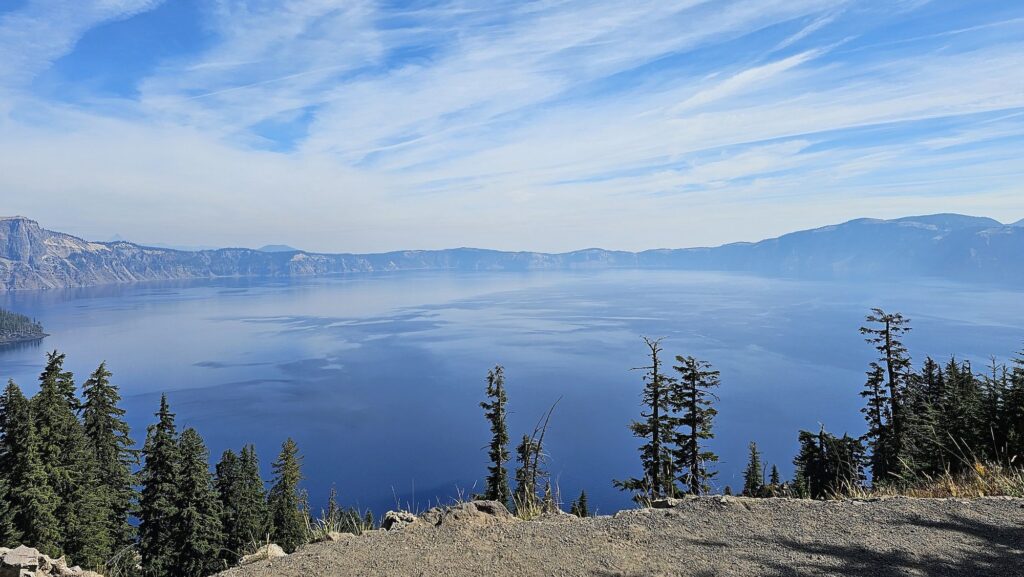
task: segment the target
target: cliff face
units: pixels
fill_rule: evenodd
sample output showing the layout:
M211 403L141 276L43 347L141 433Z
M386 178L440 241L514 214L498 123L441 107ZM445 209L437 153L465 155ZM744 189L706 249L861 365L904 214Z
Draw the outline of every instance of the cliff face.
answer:
M223 249L192 252L142 246L127 242L96 243L41 228L38 223L22 217L0 218L0 290L18 290L75 287L124 282L234 276L299 276L399 270L457 270L461 271L626 268L657 268L746 272L803 278L900 278L919 276L1014 284L1024 282L1024 226L1005 226L991 219L951 215L937 215L891 220L862 219L819 229L798 232L756 243L737 243L714 248L652 250L636 253L591 249L559 254L496 251L464 248L433 251L404 251L376 254L319 254L300 251L266 252L249 249Z

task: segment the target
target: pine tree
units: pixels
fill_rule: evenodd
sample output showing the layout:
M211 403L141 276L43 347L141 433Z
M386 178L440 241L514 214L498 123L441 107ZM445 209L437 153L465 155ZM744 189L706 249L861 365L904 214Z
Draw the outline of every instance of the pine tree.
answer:
M773 464L771 470L769 484L770 491L770 496L775 497L784 491L777 466Z
M872 475L876 483L884 482L888 477L894 466L893 460L895 456L892 451L891 443L892 439L891 428L891 408L890 401L885 384L885 371L879 364L872 362L865 388L859 395L867 399L866 404L861 410L868 424L868 429L865 435L865 439L871 449L871 461Z
M486 394L490 401L479 403L485 412L485 417L489 422L492 436L488 454L491 464L488 469L484 499L497 501L508 506L510 491L506 464L509 460L508 444L509 440L506 422L507 404L507 397L505 392L503 367L499 365L488 372Z
M874 308L866 318L867 325L860 327L860 333L865 336L866 342L874 346L879 355L877 362L872 364L872 370L869 374L874 375L876 365L882 369L888 391L889 412L889 422L884 435L885 443L877 443L875 449L882 449L885 454L872 456L873 462L877 461L883 463L885 476L876 478L875 482L887 480L889 475L900 474L899 468L904 449L905 418L902 412L903 397L908 380L911 376L911 363L908 351L902 341L906 333L910 331L909 320L898 313L890 314L879 308Z
M216 468L216 486L221 506L221 517L224 530L224 545L221 556L228 565L236 564L241 556L269 537L270 530L264 483L260 475L258 460L255 449L252 445L246 445L239 454L226 450Z
M129 436L129 426L124 419L125 411L117 405L121 399L118 388L110 383L110 374L104 362L97 369L83 385L83 401L82 410L84 426L87 441L96 461L99 484L102 488L108 520L107 529L114 548L119 550L134 543L135 531L128 519L136 498L133 482L132 467L138 463L137 451L133 448L134 443Z
M817 435L806 431L799 431L800 452L794 460L797 472L797 494L815 499L824 499L846 494L862 485L864 479L863 468L864 448L861 440L845 435L840 439L822 429Z
M676 361L681 364L672 367L680 374L673 388L672 405L682 413L679 422L681 428L676 437L676 447L674 457L678 478L690 494L699 495L710 491L710 480L717 474L709 468L710 464L718 461L718 456L705 447L705 441L713 438L712 423L717 410L712 407L712 400L718 399L710 390L719 386L719 372L712 370L708 363L691 357L676 356Z
M947 446L946 452L950 455L949 466L954 473L969 469L973 464L965 456L975 455L987 445L987 427L984 421L981 385L974 374L970 362L958 362L955 358L951 358L944 370L947 390L947 397L944 403L943 428L943 437Z
M171 577L175 576L176 543L173 522L177 514L179 461L180 455L174 418L168 406L166 395L162 395L157 416L159 421L148 428L146 441L143 450L144 462L137 479L142 487L139 502L139 550L142 560L143 574L147 577Z
M215 468L214 484L220 505L221 525L224 531L224 546L220 552L220 556L228 566L236 564L240 558L247 543L239 543L234 530L237 526L238 508L237 504L240 479L240 462L237 454L229 449L224 451Z
M618 489L634 492L634 500L641 501L676 495L678 491L675 481L675 464L673 460L672 444L679 421L673 416L672 395L674 380L662 372L661 339L642 338L649 351L650 365L638 369L646 371L643 379L645 384L641 398L644 409L641 413L642 421L634 421L629 425L634 436L648 441L639 448L643 477L612 482Z
M289 554L306 541L306 524L298 485L302 479L301 468L301 457L298 452L298 447L290 437L283 445L277 460L273 463L272 467L275 477L274 483L270 491L268 502L273 528L272 539Z
M54 351L48 355L47 365L40 377L40 391L31 399L32 413L38 431L39 451L47 481L57 498L56 517L61 530L58 544L61 552L86 568L99 569L112 556L113 544L109 531L110 515L106 488L100 485L98 463L86 437L84 428L76 413L81 406L75 395L73 375L63 369L64 355Z
M54 557L59 554L59 527L55 512L59 501L48 481L39 452L39 443L29 401L13 381L9 381L4 393L0 410L0 431L2 435L0 450L0 464L7 487L7 500L10 505L11 544L18 542L34 547Z
M1008 422L1007 443L1008 458L1014 460L1013 462L1024 462L1024 350L1011 361L1013 366L1010 376L1010 389L1007 394L1006 413L1006 418Z
M584 518L589 516L588 501L585 490L583 490L577 499L573 501L570 509L570 513L579 517Z
M760 453L755 442L749 443L749 455L748 464L744 472L744 485L743 496L754 497L761 496L763 487L763 468Z
M538 449L528 435L524 434L521 441L516 450L516 460L518 464L515 474L516 487L513 499L517 510L528 510L535 506L537 501L537 476L533 470L534 454Z
M218 559L223 538L219 504L209 469L209 454L203 440L194 429L188 428L182 432L179 443L180 463L175 491L174 512L170 525L175 549L173 556L174 575L184 577L205 577L225 568L222 561Z

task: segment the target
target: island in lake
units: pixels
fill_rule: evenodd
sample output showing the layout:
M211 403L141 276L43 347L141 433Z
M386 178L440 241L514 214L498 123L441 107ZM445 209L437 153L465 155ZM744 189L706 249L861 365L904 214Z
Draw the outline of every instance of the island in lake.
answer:
M0 346L15 343L33 341L41 339L48 335L43 330L42 324L24 315L2 309L0 309Z

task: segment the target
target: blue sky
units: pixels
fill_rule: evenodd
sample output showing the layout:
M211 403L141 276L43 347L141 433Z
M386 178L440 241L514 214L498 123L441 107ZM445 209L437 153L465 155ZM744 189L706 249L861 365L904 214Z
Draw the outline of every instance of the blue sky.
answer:
M47 227L102 241L116 234L136 241L184 245L255 246L277 241L316 251L367 251L472 245L505 249L566 250L590 246L626 249L703 245L760 238L862 216L885 217L952 211L1016 221L1024 216L1024 5L1014 0L849 2L804 0L575 2L564 0L526 2L310 0L0 0L0 213L29 215Z

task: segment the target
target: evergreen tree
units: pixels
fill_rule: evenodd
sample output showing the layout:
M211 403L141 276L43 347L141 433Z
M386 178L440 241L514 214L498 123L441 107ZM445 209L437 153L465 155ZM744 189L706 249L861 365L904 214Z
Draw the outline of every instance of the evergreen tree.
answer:
M251 544L266 539L270 531L270 521L267 506L267 493L264 482L261 476L258 457L254 445L250 444L242 448L240 455L240 480L237 523L238 527L237 536Z
M908 451L908 456L914 475L934 477L946 471L949 439L943 436L944 426L942 422L943 408L947 398L946 383L942 369L931 357L927 357L923 363L921 371L914 380L909 395Z
M589 516L588 501L585 490L583 490L577 499L573 501L570 509L570 513L579 517L584 518Z
M534 455L539 449L528 435L524 434L521 441L516 450L516 460L518 464L515 474L516 487L513 500L517 509L528 510L537 503L537 475L533 469Z
M1013 367L1010 376L1010 389L1007 394L1006 413L1006 419L1009 423L1007 427L1007 446L1008 458L1015 462L1024 462L1024 350L1012 360Z
M887 480L890 475L899 474L899 468L904 448L905 417L902 413L903 396L911 373L911 362L907 349L902 341L906 333L910 331L909 320L898 313L892 314L875 307L866 318L867 325L861 327L860 332L868 343L874 346L879 355L878 360L872 364L869 376L876 374L876 367L881 369L888 390L889 418L884 435L880 433L877 438L886 437L884 442L875 442L874 450L882 449L883 455L872 455L872 462L883 463L885 475L873 479L876 483Z
M114 548L121 549L134 543L135 528L129 523L129 516L135 501L132 469L138 462L137 452L133 448L134 443L129 436L129 426L124 419L125 411L117 405L121 399L118 388L110 383L111 373L106 369L105 362L101 364L83 385L82 393L83 397L82 413L86 438L96 462L99 485L103 491L107 516L107 530Z
M871 369L868 373L868 378L864 390L859 394L866 399L866 405L860 410L865 416L868 426L865 438L871 450L871 471L876 483L886 480L895 463L892 462L895 457L891 445L892 438L891 431L891 406L885 383L885 370L877 363L871 363Z
M503 367L499 365L488 372L486 394L490 401L479 403L485 412L485 417L489 422L492 435L488 453L491 464L488 468L484 498L500 502L508 506L510 491L506 464L509 459L508 445L509 441L506 423L507 403L507 397L505 392Z
M112 556L113 545L109 530L111 516L106 488L101 486L96 458L85 435L85 430L76 413L80 406L75 394L75 387L72 373L63 370L64 355L54 351L48 355L47 365L40 377L40 391L31 399L32 414L38 433L40 456L47 481L57 498L56 519L61 528L58 544L61 552L85 567L98 570Z
M770 478L769 483L771 490L772 496L777 496L777 493L781 490L782 484L779 472L777 466L773 464L771 468Z
M137 479L142 488L139 500L138 518L139 522L139 550L142 560L143 574L147 577L173 577L176 573L176 540L177 534L172 523L177 516L179 461L180 455L174 418L168 406L166 395L162 395L157 416L159 421L148 428L146 441L143 450L144 462Z
M222 541L221 513L217 496L209 470L209 454L203 440L194 429L188 428L182 432L179 443L180 466L176 478L174 513L170 524L174 546L173 563L175 577L205 577L225 568L222 561L218 559Z
M330 491L326 510L324 514L324 517L329 527L338 527L341 523L343 513L338 504L338 496L336 487L332 485Z
M662 372L661 339L643 338L652 364L639 368L646 371L643 378L645 384L641 398L645 410L641 411L641 421L634 421L629 425L634 436L648 441L640 447L642 477L612 482L617 488L634 493L634 499L639 501L656 499L677 494L678 490L675 483L675 464L673 460L672 444L675 438L675 430L680 421L673 416L672 399L674 380Z
M245 549L246 542L239 543L234 530L237 526L238 508L237 504L240 480L240 461L237 454L229 449L223 452L221 457L215 467L214 485L216 489L220 507L221 525L224 531L224 545L219 555L227 565L231 566L237 563Z
M272 539L288 553L292 552L300 545L306 542L306 523L305 514L302 509L303 499L300 495L298 485L302 479L301 468L301 457L298 452L298 447L290 437L283 445L277 460L271 465L275 476L274 483L270 491L268 502L273 528Z
M680 472L678 478L690 494L699 495L710 491L710 480L717 474L709 468L710 464L718 461L718 456L705 447L705 441L713 438L712 423L717 410L712 407L712 400L718 400L711 390L719 385L719 372L712 370L708 363L691 357L676 356L676 361L681 364L672 367L680 374L673 388L672 403L681 413L679 420L681 429L676 436L676 448L674 455L676 470Z
M744 472L744 485L743 496L754 497L761 496L763 487L763 468L760 453L755 442L749 443L749 455L748 464Z
M955 358L951 358L944 371L946 381L947 397L944 403L943 428L943 435L949 460L949 469L954 472L961 472L971 468L978 453L988 445L983 413L983 401L980 383L974 374L970 362L958 362Z
M13 381L9 381L4 393L0 407L0 431L2 435L0 447L0 466L3 472L9 506L10 544L17 542L34 547L47 554L54 556L59 554L59 527L55 512L59 501L48 481L39 452L39 443L29 401Z
M840 439L822 429L817 435L806 431L799 431L800 452L794 460L797 472L797 494L815 499L823 499L841 496L862 485L864 480L863 469L864 448L861 440L845 435Z

